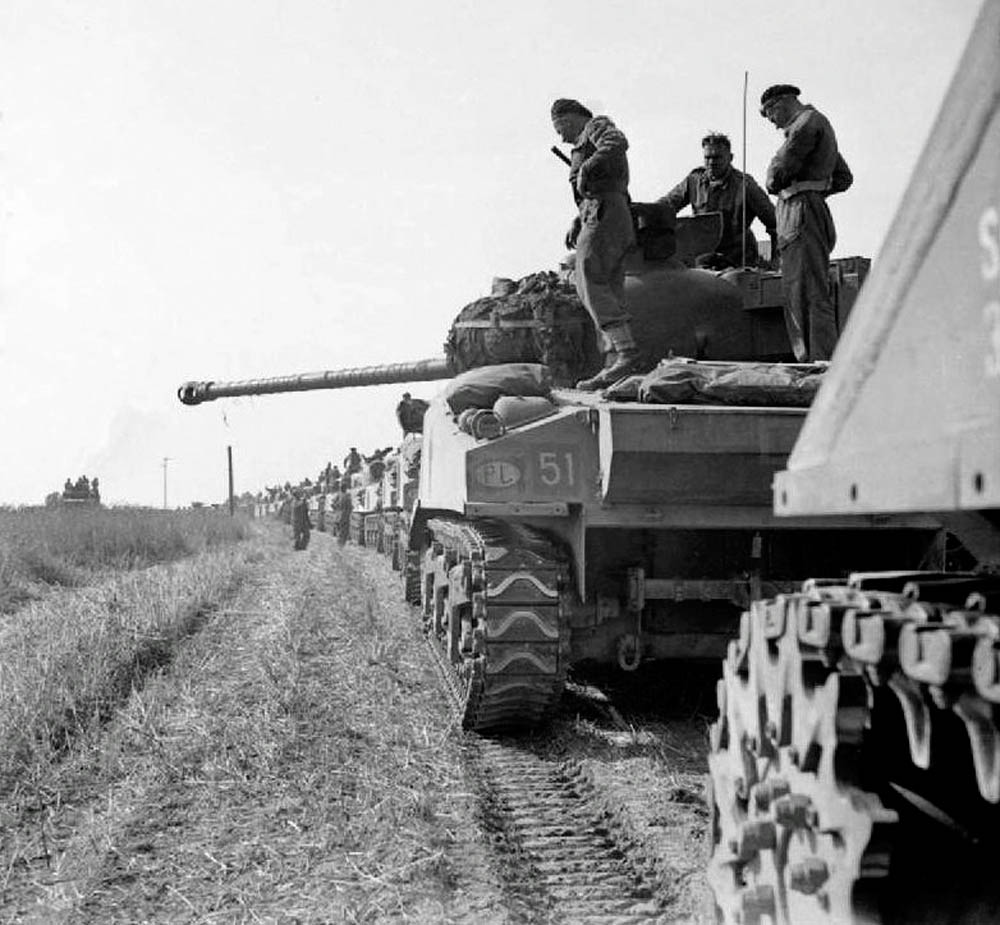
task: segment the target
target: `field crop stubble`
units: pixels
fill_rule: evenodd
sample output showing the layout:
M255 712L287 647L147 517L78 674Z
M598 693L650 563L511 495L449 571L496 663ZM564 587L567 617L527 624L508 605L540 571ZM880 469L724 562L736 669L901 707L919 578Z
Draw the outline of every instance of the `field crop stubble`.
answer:
M247 523L212 510L164 511L141 508L97 508L0 508L0 615L13 612L29 600L40 598L50 587L76 587L91 584L95 578L109 573L134 570L162 562L175 561L247 538Z
M30 601L0 619L0 798L16 790L34 791L48 779L50 766L110 713L152 671L170 660L175 643L193 631L204 614L231 593L241 574L242 552L230 544L248 533L245 524L217 525L204 514L127 511L56 511L38 510L0 511L0 601L24 600L17 590L33 582ZM184 551L211 550L196 559L176 561ZM167 563L138 568L159 558ZM84 585L70 590L58 585ZM220 546L227 535L230 545Z
M204 921L374 922L396 917L419 922L500 920L487 874L469 891L471 874L484 862L469 820L462 765L452 740L453 724L421 651L419 632L394 583L360 553L317 541L306 554L289 554L283 532L276 528L248 545L259 560L247 581L177 651L167 670L154 672L115 707L109 719L79 730L66 755L37 752L38 764L20 767L23 792L0 796L0 814L15 824L6 838L0 830L0 915L36 910L25 921L65 922ZM85 598L90 610L109 609L113 596L52 593L54 616L56 598ZM146 634L119 611L103 635ZM215 588L220 571L204 573L204 587ZM144 601L155 612L157 595L147 586ZM164 585L162 599L177 593Z

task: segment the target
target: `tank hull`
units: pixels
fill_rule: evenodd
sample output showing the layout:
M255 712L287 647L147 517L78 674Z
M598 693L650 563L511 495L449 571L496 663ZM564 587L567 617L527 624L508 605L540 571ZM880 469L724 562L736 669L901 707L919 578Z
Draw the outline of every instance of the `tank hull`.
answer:
M443 402L434 403L425 418L425 442L412 546L421 556L433 541L432 531L421 528L430 518L445 516L470 523L488 519L521 524L547 536L566 555L572 592L564 595L563 606L569 627L567 658L572 663L586 661L634 669L642 659L701 659L721 656L743 610L756 593L791 591L812 573L843 574L860 558L876 569L895 561L920 562L937 539L937 524L927 519L891 520L860 517L778 519L771 510L771 481L786 460L806 414L803 409L642 405L602 400L573 390L556 391L551 415L516 427L497 439L479 441L459 428Z

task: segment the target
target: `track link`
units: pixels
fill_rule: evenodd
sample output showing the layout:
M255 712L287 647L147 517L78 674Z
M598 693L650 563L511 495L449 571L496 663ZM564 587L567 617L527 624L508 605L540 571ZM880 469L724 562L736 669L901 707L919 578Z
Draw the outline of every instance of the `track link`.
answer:
M1000 796L1000 618L995 613L999 585L995 579L964 574L902 573L856 573L845 583L806 581L802 592L757 602L742 616L739 640L731 642L718 687L719 719L711 728L709 761L714 819L709 878L723 922L879 923L901 807L894 778L901 777L918 790L907 795L908 805L952 824L989 827ZM945 755L931 750L932 737L950 744ZM905 726L905 736L892 737L892 724ZM908 755L893 747L894 742L908 742ZM961 784L974 779L978 793Z
M480 731L537 725L551 714L562 693L567 670L569 641L564 599L569 585L567 563L559 550L542 533L520 525L497 522L434 519L427 524L432 539L421 564L421 601L426 631L442 649L451 668L451 684L459 700L463 728Z

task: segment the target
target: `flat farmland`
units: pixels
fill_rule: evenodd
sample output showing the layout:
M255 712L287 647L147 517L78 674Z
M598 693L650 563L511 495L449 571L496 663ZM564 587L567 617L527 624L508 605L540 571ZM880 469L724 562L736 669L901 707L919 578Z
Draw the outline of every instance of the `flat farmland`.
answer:
M31 584L31 595L0 618L0 922L50 923L574 922L537 851L511 822L532 811L532 790L524 790L524 806L504 804L505 782L483 761L484 745L458 730L412 609L402 602L398 577L379 556L317 534L306 552L293 552L286 527L257 523L184 555L131 568L81 564L76 584ZM547 778L565 780L579 799L579 825L604 839L643 899L622 916L587 917L588 921L707 922L702 877L706 815L701 797L704 721L691 703L663 722L625 715L589 697L590 683L578 678L554 722L534 735L484 743L502 753L525 753ZM75 635L85 663L104 661L87 681L65 643Z

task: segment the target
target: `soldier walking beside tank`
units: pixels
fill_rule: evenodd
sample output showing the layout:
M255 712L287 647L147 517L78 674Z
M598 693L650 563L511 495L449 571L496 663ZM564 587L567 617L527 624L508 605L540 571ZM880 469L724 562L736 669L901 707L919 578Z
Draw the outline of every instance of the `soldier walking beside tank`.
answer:
M577 100L557 99L550 108L554 129L563 141L573 145L569 178L578 213L566 238L567 247L576 249L575 284L580 298L614 353L611 364L595 376L577 383L577 387L588 391L603 388L634 371L640 360L625 302L624 265L626 256L636 243L628 193L629 171L626 153L628 146L626 137L607 116L595 116Z
M300 489L296 489L293 493L293 499L291 511L291 523L293 534L293 546L295 550L304 550L308 545L310 537L311 521L310 522L308 503L304 492Z
M762 223L772 243L772 255L776 254L776 222L775 209L767 195L750 175L743 173L732 166L731 140L724 134L710 133L701 140L704 166L695 168L679 183L657 202L667 202L676 212L689 205L695 215L719 211L722 216L722 235L715 253L699 256L697 265L717 269L744 265L753 267L758 265L758 251L755 237L750 229L755 218ZM743 213L744 178L746 183L746 217Z
M767 190L779 197L776 210L778 245L780 251L786 325L793 352L799 361L830 359L838 337L835 312L829 285L829 258L836 241L835 225L826 202L827 196L847 190L853 182L851 171L839 152L835 133L828 119L816 109L799 101L800 89L791 85L774 85L763 92L760 113L785 133L785 140L772 160L767 171Z
M341 482L340 491L335 502L338 513L338 543L342 546L346 544L350 534L350 529L351 517L353 506L351 497L347 489L346 478Z

